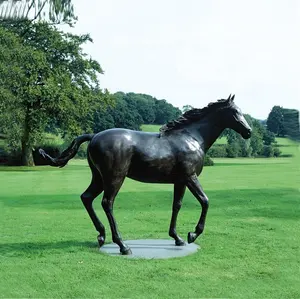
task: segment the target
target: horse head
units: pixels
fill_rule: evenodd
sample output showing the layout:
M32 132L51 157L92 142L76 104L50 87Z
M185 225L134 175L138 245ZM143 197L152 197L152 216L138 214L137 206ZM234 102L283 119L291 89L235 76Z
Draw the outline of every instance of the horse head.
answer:
M227 128L228 128L232 129L238 133L245 139L251 138L251 134L252 130L248 123L247 122L240 108L234 103L234 99L235 95L231 96L230 94L227 100L226 100L228 104L227 107L222 109L220 114L219 115L219 121Z

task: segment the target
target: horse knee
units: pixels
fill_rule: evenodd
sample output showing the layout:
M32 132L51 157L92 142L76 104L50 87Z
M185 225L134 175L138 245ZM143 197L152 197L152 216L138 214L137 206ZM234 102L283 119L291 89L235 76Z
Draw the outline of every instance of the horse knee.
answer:
M202 197L201 200L201 204L202 208L207 210L209 207L209 202L208 197L204 196L206 197Z
M92 202L93 199L90 193L86 192L85 191L82 195L81 193L80 199L81 197L81 200L83 203L85 205L90 202Z
M105 212L111 212L112 210L112 202L107 199L108 198L104 198L102 199L102 203L101 203L103 208Z

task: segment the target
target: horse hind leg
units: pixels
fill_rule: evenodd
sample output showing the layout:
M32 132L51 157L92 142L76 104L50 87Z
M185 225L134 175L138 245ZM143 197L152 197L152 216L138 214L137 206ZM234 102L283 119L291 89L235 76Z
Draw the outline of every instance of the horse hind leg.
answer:
M108 182L104 181L104 195L102 201L102 206L107 216L110 225L112 236L112 241L118 245L120 249L120 253L123 255L129 255L132 253L130 248L123 242L121 235L118 229L117 223L114 216L113 211L113 206L115 198L122 185L125 178L125 176L123 177L117 176L119 177L113 178L110 177L110 182Z
M179 212L182 205L182 201L186 188L187 187L183 184L179 183L174 185L174 196L173 201L172 214L169 231L169 236L173 238L174 238L176 247L177 246L184 246L185 244L184 240L179 236L178 235L176 231L176 227L177 217Z
M96 229L99 233L98 237L97 237L100 248L104 243L105 241L105 228L104 226L98 218L94 210L93 206L93 202L96 197L103 192L103 185L102 178L100 174L97 170L98 169L94 168L90 161L89 162L92 172L92 180L89 186L86 190L81 196L81 199Z

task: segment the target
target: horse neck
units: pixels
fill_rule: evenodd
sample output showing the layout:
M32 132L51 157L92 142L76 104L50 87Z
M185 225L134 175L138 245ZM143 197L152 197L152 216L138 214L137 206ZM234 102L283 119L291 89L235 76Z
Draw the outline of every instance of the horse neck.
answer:
M216 117L211 116L207 116L207 117L190 125L188 129L186 130L197 140L198 140L201 146L205 153L206 153L223 131L226 128L220 126L216 124Z

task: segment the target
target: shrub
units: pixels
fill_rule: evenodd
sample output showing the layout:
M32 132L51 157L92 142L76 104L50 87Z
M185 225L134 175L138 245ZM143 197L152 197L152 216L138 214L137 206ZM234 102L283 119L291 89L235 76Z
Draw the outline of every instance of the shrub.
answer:
M211 156L205 155L204 162L204 166L213 166L214 164L213 160L209 157Z
M4 149L0 149L0 165L15 166L19 166L22 164L21 161L21 153L20 151L8 152Z
M226 149L227 157L230 158L234 158L238 157L240 153L240 149L238 144L239 143L235 142L231 144L227 144Z
M274 157L279 157L281 154L281 152L279 148L278 147L274 147Z
M225 144L216 144L214 145L209 149L208 154L210 157L216 157L214 158L221 157L226 157L227 155L226 149L227 145Z
M264 145L262 152L262 155L266 157L273 157L274 155L274 148L270 145Z

